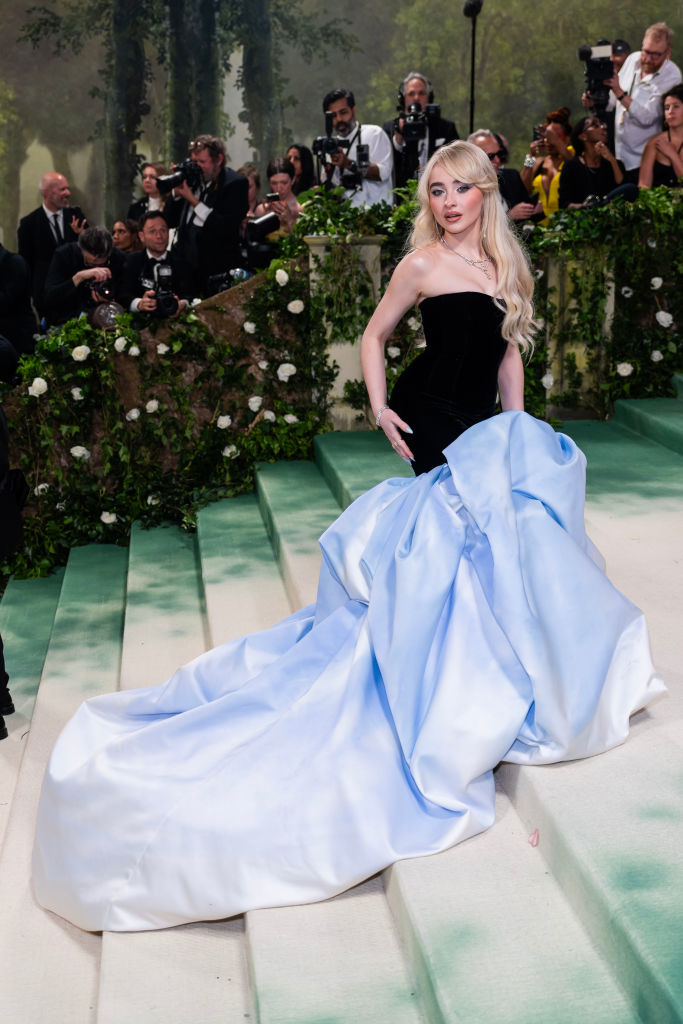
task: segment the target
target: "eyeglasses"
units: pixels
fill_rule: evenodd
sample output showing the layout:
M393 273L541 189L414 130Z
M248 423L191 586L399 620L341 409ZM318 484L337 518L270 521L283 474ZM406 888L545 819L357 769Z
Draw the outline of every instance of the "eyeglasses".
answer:
M487 154L490 161L492 161L496 158L500 159L502 162L505 158L506 154L504 150L499 150L492 153Z
M641 53L646 56L652 58L662 58L666 55L667 51L653 51L642 48Z

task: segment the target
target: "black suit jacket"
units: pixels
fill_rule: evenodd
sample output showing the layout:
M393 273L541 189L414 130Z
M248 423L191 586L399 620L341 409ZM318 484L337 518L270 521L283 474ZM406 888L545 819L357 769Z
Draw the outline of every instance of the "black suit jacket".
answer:
M404 187L409 179L415 176L417 168L417 156L415 150L408 145L400 151L393 146L394 120L384 123L383 128L391 140L394 157L394 187ZM436 149L459 138L455 123L440 117L431 122L429 126L428 151L428 157L432 156Z
M150 260L145 250L127 256L118 300L127 312L133 299L142 297L146 289L142 284L143 279L154 280L154 265ZM180 299L191 300L197 295L197 287L196 276L192 267L175 252L168 252L165 257L163 262L169 265L173 271L172 280L173 293Z
M75 287L72 278L77 272L86 268L82 252L77 243L69 243L58 248L54 254L47 274L42 300L42 306L49 325L60 325L84 312L89 312L97 304L91 297L92 281L86 281ZM113 248L107 264L111 272L111 282L114 300L120 302L120 294L126 259L125 255Z
M33 352L35 347L34 336L37 327L35 317L31 308L31 281L28 266L24 258L7 250L0 243L0 334L9 340L18 354Z
M40 304L46 278L53 254L58 247L52 228L42 206L21 219L18 230L18 250L28 264L32 279L32 295L35 307L42 316L42 310ZM79 207L68 207L63 210L64 243L76 242L77 236L70 226L74 216L81 220L84 216Z
M206 283L209 277L242 265L240 249L240 227L248 209L248 180L229 168L223 168L203 200L212 211L202 226L190 225L187 218L192 215L192 207L185 201L175 204L167 216L171 226L178 226L178 234L174 250L196 270L202 291L206 292Z

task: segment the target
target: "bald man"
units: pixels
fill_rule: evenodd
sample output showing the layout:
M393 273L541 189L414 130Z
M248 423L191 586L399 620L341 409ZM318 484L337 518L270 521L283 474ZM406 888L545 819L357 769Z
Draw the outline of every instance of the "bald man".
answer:
M64 175L57 172L48 172L42 176L39 188L43 201L41 206L21 219L18 231L18 244L19 252L28 264L32 279L32 299L37 312L42 317L42 298L46 275L55 249L62 244L74 242L87 223L80 208L69 205L71 195L68 182Z

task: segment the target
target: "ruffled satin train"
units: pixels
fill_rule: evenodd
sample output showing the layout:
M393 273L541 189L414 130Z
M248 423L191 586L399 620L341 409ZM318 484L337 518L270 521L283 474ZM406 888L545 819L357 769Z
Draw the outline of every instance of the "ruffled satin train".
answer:
M250 909L315 901L336 894L397 860L437 852L490 826L494 816L493 767L502 760L539 764L596 754L626 739L630 714L665 689L653 670L643 614L611 585L583 526L585 458L570 439L523 413L510 411L471 427L446 450L448 463L414 479L390 479L372 489L347 509L320 539L323 556L317 601L272 628L218 647L182 668L163 686L105 695L87 701L67 726L52 753L41 797L33 866L35 890L40 903L87 930L138 930L227 917Z

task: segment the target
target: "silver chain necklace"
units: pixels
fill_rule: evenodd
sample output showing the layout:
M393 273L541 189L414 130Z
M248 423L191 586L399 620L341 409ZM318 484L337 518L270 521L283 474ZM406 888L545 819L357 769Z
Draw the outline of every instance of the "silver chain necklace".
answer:
M456 250L451 248L446 242L443 235L439 238L447 250L453 254L461 257L468 264L482 271L490 281L491 277L488 267L492 260L491 258L479 259L472 259L468 257Z

